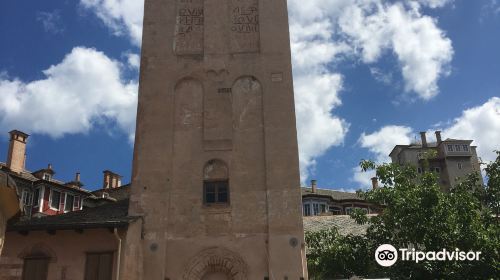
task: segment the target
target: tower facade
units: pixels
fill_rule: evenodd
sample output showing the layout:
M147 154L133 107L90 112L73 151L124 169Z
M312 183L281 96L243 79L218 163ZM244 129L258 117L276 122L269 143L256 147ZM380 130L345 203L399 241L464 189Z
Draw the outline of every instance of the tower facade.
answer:
M301 209L298 157L287 8L285 0L146 0L142 52L136 136L129 215L144 216L140 237L129 233L123 264L122 279L174 280L223 279L299 279L307 277Z

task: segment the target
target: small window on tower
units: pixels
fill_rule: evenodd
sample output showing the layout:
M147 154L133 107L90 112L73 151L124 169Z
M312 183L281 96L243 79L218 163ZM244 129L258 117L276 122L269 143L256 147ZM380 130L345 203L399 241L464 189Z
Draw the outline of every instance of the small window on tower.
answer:
M229 205L229 181L228 170L227 166L223 161L214 159L209 161L206 165L204 169L203 194L203 201L205 205Z

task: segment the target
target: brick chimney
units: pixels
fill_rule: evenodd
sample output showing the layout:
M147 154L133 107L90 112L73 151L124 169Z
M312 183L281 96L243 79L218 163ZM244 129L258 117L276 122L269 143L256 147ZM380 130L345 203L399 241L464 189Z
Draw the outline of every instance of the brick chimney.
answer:
M378 188L378 178L376 177L372 177L371 179L372 185L372 189L374 190Z
M437 145L441 144L442 140L441 133L441 131L435 131L436 138L437 144Z
M26 151L26 146L29 135L23 132L17 130L13 130L9 132L10 136L10 140L8 154L7 162L6 163L8 168L14 172L19 173L25 171Z
M122 176L120 176L120 175L108 170L104 170L106 171L103 171L104 175L103 185L103 189L110 189L117 188L121 187L121 180Z
M317 180L311 180L311 189L312 193L316 193L317 191Z
M422 145L422 147L427 147L428 145L427 146L426 132L420 132L421 139Z
M80 172L77 172L75 175L75 179L72 181L66 184L66 185L74 187L80 188L84 185L81 181L81 176Z

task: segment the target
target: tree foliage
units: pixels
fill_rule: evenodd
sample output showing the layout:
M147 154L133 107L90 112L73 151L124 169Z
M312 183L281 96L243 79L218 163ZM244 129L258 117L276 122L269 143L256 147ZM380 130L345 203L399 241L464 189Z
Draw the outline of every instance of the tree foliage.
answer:
M500 152L496 152L498 156L495 161L487 165L485 169L488 180L486 187L480 184L478 174L470 174L448 192L443 192L438 183L438 176L430 171L419 175L413 166L401 166L394 164L384 164L378 165L370 161L363 161L359 164L363 170L375 169L382 187L365 192L358 193L368 201L384 206L383 213L369 219L361 213L354 211L351 216L359 223L368 223L368 229L365 236L342 236L334 229L305 234L308 247L308 265L312 279L332 279L351 276L388 277L395 279L497 279L500 275L500 227L499 223L500 197ZM375 262L374 253L377 247L382 244L391 244L397 248L414 248L421 251L459 250L464 251L481 251L480 261L424 261L417 263L410 261L399 261L389 268L381 267Z

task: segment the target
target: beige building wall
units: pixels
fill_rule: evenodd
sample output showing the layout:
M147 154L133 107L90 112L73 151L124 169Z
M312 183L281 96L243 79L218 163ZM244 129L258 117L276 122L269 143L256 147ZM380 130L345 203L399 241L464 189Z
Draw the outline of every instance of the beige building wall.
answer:
M296 129L286 1L242 0L187 1L183 0L145 0L145 11L138 111L132 182L130 215L144 215L143 238L128 236L126 262L138 265L128 267L131 271L123 274L124 279L209 279L211 271L219 273L219 279L299 279L307 276L305 263ZM203 199L203 181L210 177L213 162L225 166L229 185L230 205L205 205Z
M6 235L6 241L3 254L0 258L0 279L5 280L18 280L22 279L22 272L24 259L34 256L45 256L50 258L48 268L48 275L47 279L54 280L84 280L86 253L95 252L113 252L113 279L116 279L118 246L119 242L113 232L108 229L90 229L79 233L73 230L66 230L56 231L55 234L51 234L46 231L32 231L24 235L17 232L8 232ZM122 230L118 232L121 238L125 238L125 232Z

